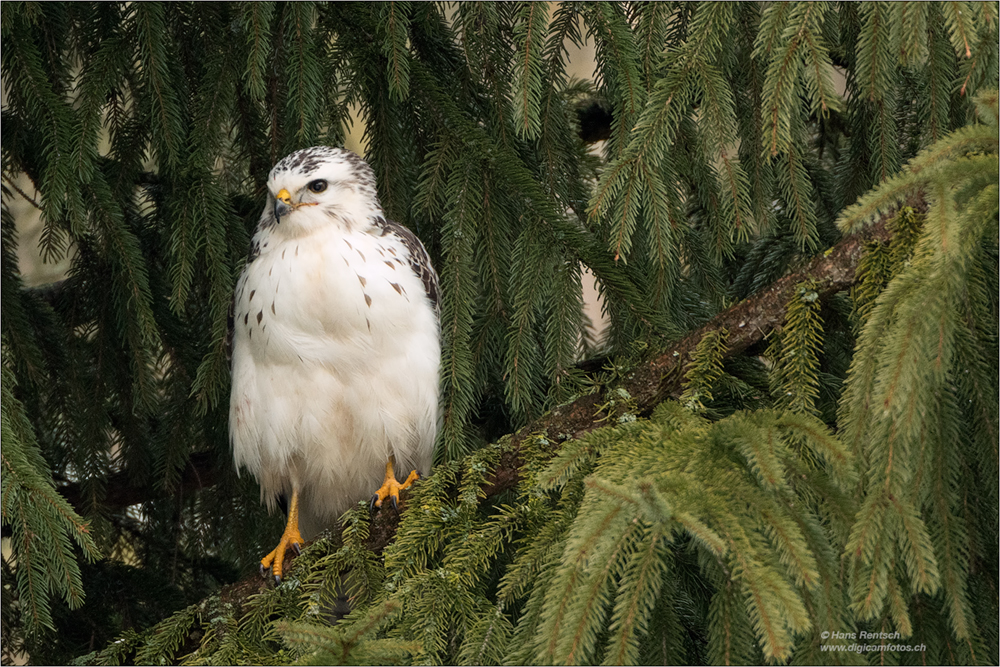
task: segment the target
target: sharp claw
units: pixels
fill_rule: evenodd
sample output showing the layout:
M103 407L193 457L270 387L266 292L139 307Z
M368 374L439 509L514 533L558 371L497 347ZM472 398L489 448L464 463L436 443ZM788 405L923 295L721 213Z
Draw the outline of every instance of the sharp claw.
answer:
M296 542L291 545L297 556L301 555L302 545Z
M264 565L265 564L261 563L259 568L260 576L262 577L266 576L267 570Z
M282 577L279 575L274 575L275 585L280 585L282 581Z
M393 509L398 511L398 504L397 497L395 496L391 496Z
M374 494L376 495L373 495L370 501L370 510L371 512L375 512L376 508L380 506L377 504L378 498L378 494Z

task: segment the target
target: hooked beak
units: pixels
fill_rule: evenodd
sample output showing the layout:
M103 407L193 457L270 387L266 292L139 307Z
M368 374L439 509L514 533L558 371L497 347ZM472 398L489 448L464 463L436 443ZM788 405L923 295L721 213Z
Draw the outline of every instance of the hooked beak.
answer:
M275 197L274 210L275 219L279 221L281 217L291 212L296 208L292 203L289 192L285 189L281 189Z

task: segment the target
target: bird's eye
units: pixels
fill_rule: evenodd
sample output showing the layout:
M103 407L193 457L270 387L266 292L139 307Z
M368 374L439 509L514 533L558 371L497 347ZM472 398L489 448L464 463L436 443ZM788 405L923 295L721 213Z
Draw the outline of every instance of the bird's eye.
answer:
M314 193L321 193L327 189L328 185L327 181L322 179L319 179L312 181L307 184L308 189Z

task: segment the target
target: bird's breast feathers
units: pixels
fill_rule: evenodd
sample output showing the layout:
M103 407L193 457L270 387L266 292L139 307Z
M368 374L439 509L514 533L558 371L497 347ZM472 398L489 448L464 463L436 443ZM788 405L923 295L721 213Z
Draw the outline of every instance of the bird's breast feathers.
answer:
M396 348L406 345L408 337L436 334L437 326L434 310L429 306L423 283L409 268L409 250L398 236L364 232L349 234L329 226L302 237L286 240L265 231L258 240L259 254L246 266L236 290L234 333L237 344L242 340L256 360L278 362L293 357L323 363L333 361L343 363L345 353L338 350L345 346L375 353L381 348Z
M419 275L410 266L410 251L404 239L376 224L361 232L332 224L313 228L309 233L288 239L272 228L260 229L254 239L256 254L245 268L237 284L234 307L233 391L230 409L230 429L236 463L256 474L265 496L286 491L291 476L298 476L316 511L341 512L346 498L365 496L373 479L379 481L387 457L394 453L402 466L410 465L427 470L437 425L438 377L440 358L439 327L435 308Z

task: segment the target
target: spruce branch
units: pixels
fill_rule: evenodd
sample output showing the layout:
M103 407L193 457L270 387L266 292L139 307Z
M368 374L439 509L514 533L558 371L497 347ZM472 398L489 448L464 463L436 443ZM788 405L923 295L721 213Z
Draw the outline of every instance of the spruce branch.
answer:
M186 494L199 491L212 487L223 479L225 467L230 466L228 461L220 462L214 453L199 452L192 455L184 467L177 484L169 491L147 484L137 484L132 475L127 471L118 472L108 476L106 495L104 499L107 507L113 510L122 510L129 506L147 502L166 495ZM56 487L60 494L78 511L84 511L87 502L84 483L72 482Z

